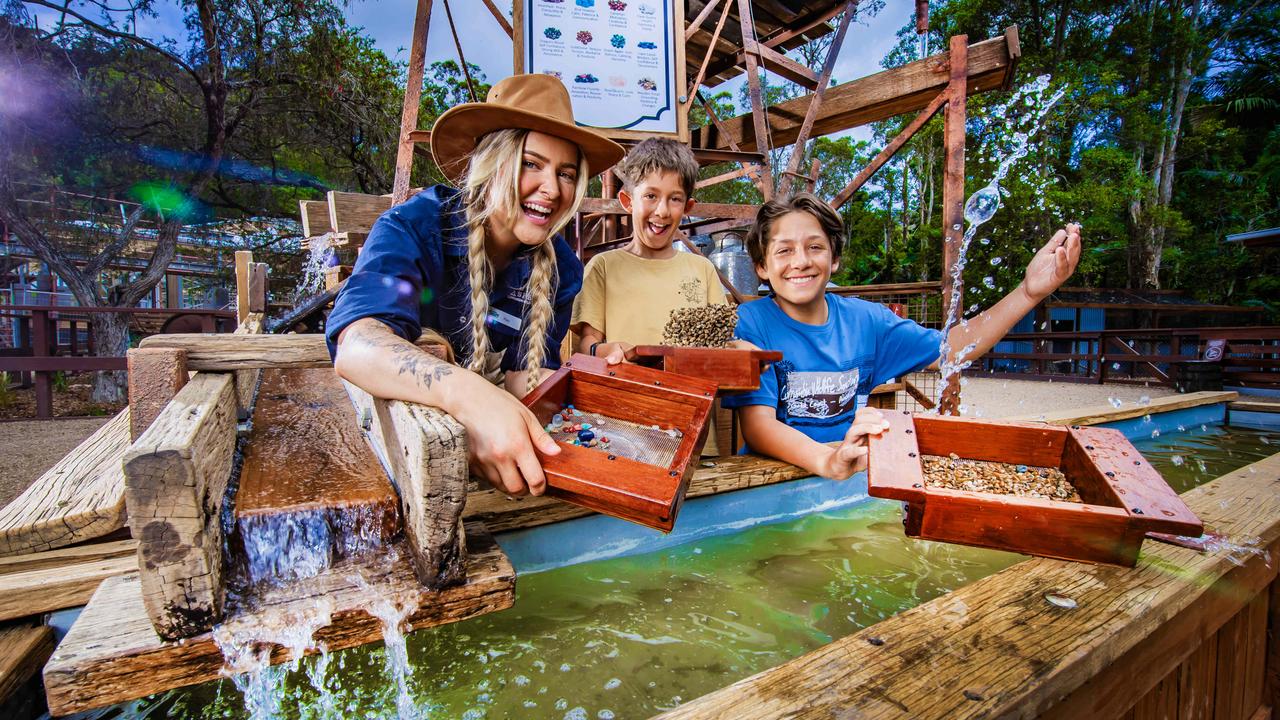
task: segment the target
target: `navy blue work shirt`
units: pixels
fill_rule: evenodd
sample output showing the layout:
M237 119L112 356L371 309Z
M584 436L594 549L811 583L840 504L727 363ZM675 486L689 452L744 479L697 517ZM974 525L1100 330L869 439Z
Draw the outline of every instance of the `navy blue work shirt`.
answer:
M443 334L464 359L468 355L472 339L466 220L459 190L437 184L386 212L376 221L326 323L326 338L331 357L336 355L337 338L344 328L359 319L369 317L382 321L401 337L414 342L426 326ZM494 280L487 323L491 352L502 352L501 370L524 370L525 352L520 341L528 300L525 288L532 269L532 248L523 248ZM543 367L559 368L560 345L568 329L573 299L581 288L584 266L559 234L553 239L558 271L554 302L554 319L547 335Z

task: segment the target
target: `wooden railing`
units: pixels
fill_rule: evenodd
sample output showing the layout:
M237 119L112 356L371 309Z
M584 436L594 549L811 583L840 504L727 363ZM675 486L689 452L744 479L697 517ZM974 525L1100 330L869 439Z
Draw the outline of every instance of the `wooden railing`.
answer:
M1151 329L1145 330L1111 330L1087 332L1050 332L1012 333L976 363L972 371L1001 376L1031 379L1052 379L1083 382L1143 382L1173 385L1178 378L1183 364L1203 360L1206 343L1211 340L1225 340L1222 362L1224 384L1269 387L1280 387L1280 326L1256 327ZM1009 348L1009 342L1022 345Z

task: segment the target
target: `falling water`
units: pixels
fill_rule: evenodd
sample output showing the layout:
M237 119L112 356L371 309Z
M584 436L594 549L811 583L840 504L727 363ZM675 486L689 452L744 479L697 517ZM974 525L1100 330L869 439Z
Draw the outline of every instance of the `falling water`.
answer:
M365 591L369 599L365 610L381 621L386 655L386 669L397 688L396 704L399 720L416 720L422 716L409 691L408 681L412 668L409 662L405 635L402 628L406 619L415 607L414 598L397 598L388 595L359 576L352 576L351 580Z
M1060 88L1045 100L1043 96L1049 87L1050 75L1041 75L1036 80L1020 89L1009 102L995 109L992 116L1002 116L1009 107L1026 99L1031 108L1029 129L1014 133L1011 138L1012 146L1000 161L993 177L987 185L970 196L964 205L963 216L968 226L963 235L955 265L951 270L952 288L942 333L940 387L946 388L951 377L970 366L973 361L965 359L976 347L976 342L968 344L958 352L953 360L948 334L955 325L964 323L960 309L961 279L966 262L967 251L979 227L991 219L1000 206L1002 193L1008 194L1000 185L1015 163L1027 155L1031 138L1039 129L1047 112L1065 95L1066 87ZM949 229L949 234L963 230L959 223ZM992 279L988 286L995 285Z
M295 302L307 297L319 291L323 285L325 269L331 264L331 259L335 256L331 245L332 233L326 234L309 238L309 254L303 269L302 277L295 291Z

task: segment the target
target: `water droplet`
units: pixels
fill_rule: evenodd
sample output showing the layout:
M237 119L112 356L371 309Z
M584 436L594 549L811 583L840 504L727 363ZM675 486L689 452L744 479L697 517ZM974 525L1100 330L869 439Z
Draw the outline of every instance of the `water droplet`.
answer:
M952 229L956 231L960 231L962 229L962 225L957 223L952 226Z
M998 256L994 257L989 261L992 266L999 266L1002 262L1003 258Z
M1078 603L1072 598L1057 593L1049 592L1044 595L1045 600L1050 604L1063 609L1075 609Z
M1115 408L1120 408L1124 402L1121 399L1114 397L1109 397L1108 400L1111 405Z
M964 209L964 218L972 226L980 225L991 219L1000 205L999 184L994 180L990 184L971 195L966 202Z
M612 678L606 682L603 688L607 690L612 690L618 688L622 684L620 679L616 678Z
M979 240L980 244L984 246L989 245L991 241L990 238L983 238Z
M995 289L995 279L991 276L986 276L983 280L983 285L989 289Z
M1170 459L1172 463L1176 466L1182 466L1185 462L1184 458L1180 455L1173 455Z
M1151 401L1150 397L1146 395L1142 395L1138 400L1138 404L1144 406L1149 405Z
M1154 429L1151 433L1151 439L1155 439L1160 437L1161 433L1159 429Z

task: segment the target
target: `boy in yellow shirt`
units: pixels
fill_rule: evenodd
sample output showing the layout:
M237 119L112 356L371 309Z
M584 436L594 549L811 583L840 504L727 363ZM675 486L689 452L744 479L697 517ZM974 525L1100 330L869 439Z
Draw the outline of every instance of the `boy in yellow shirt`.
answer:
M586 267L581 289L573 305L571 326L581 339L578 351L607 358L612 365L622 361L626 351L635 345L660 344L671 310L728 303L728 299L711 262L700 254L678 252L672 244L682 219L696 205L692 196L699 167L690 147L670 139L646 139L634 147L614 170L624 182L617 198L631 216L633 235L629 245L594 256ZM713 433L709 433L704 454L717 454Z

